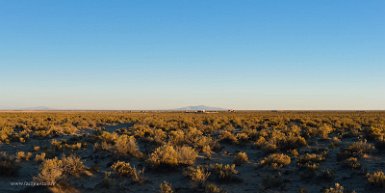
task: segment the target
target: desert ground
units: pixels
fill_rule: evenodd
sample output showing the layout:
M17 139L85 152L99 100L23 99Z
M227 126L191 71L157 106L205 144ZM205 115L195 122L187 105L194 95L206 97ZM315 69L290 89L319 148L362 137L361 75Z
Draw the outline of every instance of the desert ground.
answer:
M33 111L27 112L9 111L0 113L0 192L71 192L159 192L163 193L224 192L232 193L249 192L287 192L364 193L368 192L375 193L385 192L385 111L322 111L299 112L293 111L255 111L206 113L202 112L173 112L83 111Z

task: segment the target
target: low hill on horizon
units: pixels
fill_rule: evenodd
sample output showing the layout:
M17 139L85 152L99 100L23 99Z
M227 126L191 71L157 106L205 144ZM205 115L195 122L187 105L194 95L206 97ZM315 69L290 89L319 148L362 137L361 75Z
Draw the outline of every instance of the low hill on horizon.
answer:
M199 110L214 111L220 111L227 110L227 109L219 107L213 107L202 105L198 105L196 106L187 106L179 108L174 109L174 110L185 111L195 111Z

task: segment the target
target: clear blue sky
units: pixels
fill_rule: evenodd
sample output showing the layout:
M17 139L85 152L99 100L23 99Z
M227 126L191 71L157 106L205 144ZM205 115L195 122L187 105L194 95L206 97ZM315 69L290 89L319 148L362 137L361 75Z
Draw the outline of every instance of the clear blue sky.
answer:
M243 0L239 1L215 0L146 0L117 1L73 0L58 1L46 0L0 0L0 106L26 107L35 106L47 106L55 108L106 109L166 109L189 105L205 105L241 109L385 109L385 1L381 0Z

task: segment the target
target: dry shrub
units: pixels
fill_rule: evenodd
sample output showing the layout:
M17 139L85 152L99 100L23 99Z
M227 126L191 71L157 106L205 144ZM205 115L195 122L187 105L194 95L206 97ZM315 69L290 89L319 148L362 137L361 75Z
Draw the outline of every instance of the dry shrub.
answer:
M55 139L52 139L51 142L51 148L52 146L53 150L57 151L55 150L62 150L63 148L63 142Z
M326 124L322 125L319 129L318 127L318 132L317 134L321 136L324 139L328 139L329 137L329 133L331 133L334 129L329 125Z
M181 145L185 143L185 134L183 130L174 130L172 131L171 131L169 135L170 139L170 142L173 144L177 145Z
M375 186L385 188L385 175L383 171L376 171L372 173L368 173L367 175L367 179L369 183Z
M288 128L287 126L283 125L282 126L275 128L263 129L259 132L259 136L256 141L255 144L258 148L260 148L265 151L269 152L273 152L277 150L278 149L284 150L288 150L298 148L303 146L307 144L305 138L300 135L300 133L301 129L299 127L295 126Z
M103 131L101 135L100 136L103 141L112 142L116 141L118 138L118 134L114 132L115 133L111 133L109 132Z
M100 142L102 143L95 143L93 148L94 152L101 151L107 151L111 150L113 146L109 144L105 141Z
M354 156L357 156L362 157L366 154L370 153L375 150L375 149L374 145L371 144L366 141L358 141L360 142L356 142L350 145L347 150Z
M288 155L280 153L273 153L275 154L270 154L270 155L264 158L260 161L260 165L264 166L267 165L273 168L273 169L277 169L288 165L291 163L291 159Z
M148 161L151 165L155 166L164 165L172 166L183 165L193 165L198 155L198 153L193 148L186 146L179 147L175 148L173 146L169 145L164 145L162 146L157 148L149 157Z
M227 142L227 143L231 143L235 144L238 143L238 140L231 132L227 131L223 131L219 137L220 141Z
M344 193L344 187L338 183L337 184L336 182L334 187L327 188L323 190L325 191L322 192L327 193Z
M206 169L201 166L197 166L199 167L189 167L184 171L184 175L189 177L192 181L197 182L201 184L205 183L208 178L209 177L211 173L206 170Z
M206 156L206 157L210 159L213 153L213 151L212 151L210 146L208 145L206 145L202 147L202 151Z
M374 151L375 149L374 145L370 144L366 140L362 141L354 142L346 148L341 151L338 156L339 156L340 160L341 158L354 157L365 158L368 154Z
M326 152L324 153L319 154L313 153L306 153L305 155L301 155L298 160L298 163L297 163L300 168L304 168L312 170L314 170L318 169L320 162L325 160L326 158Z
M8 139L11 134L13 133L14 129L10 127L1 127L0 130L0 143L3 142L9 143L11 141Z
M375 124L377 125L373 125L368 129L368 133L369 137L370 137L375 140L380 144L383 145L385 144L385 124Z
M194 127L193 128L189 128L184 137L184 143L188 145L199 149L203 148L203 147L211 144L213 140L212 139L211 137L205 136L204 137L203 132Z
M176 152L177 150L178 159L178 163L184 165L192 165L194 164L196 159L198 155L198 153L194 150L196 149L187 146L183 146L181 147L177 147Z
M238 152L235 156L234 160L233 162L238 165L245 164L243 163L248 163L249 161L249 160L248 156L246 152Z
M212 183L208 183L205 187L205 192L208 193L219 193L223 191L216 185Z
M178 156L177 152L172 145L164 145L162 146L157 148L149 157L148 162L154 166L164 165L168 165L173 166L178 165Z
M62 160L62 165L64 173L67 174L78 177L82 174L84 174L86 170L84 169L86 169L82 161L79 157L74 155L69 155L71 156L63 157Z
M117 161L119 162L115 162L111 167L115 173L116 173L120 176L129 176L133 182L142 182L143 180L143 179L142 175L143 171L138 172L135 168L136 167L132 167L129 162Z
M230 164L223 165L225 164L219 164L217 163L210 166L210 167L213 172L214 173L218 175L219 179L226 180L236 179L235 178L236 176L239 172L236 170L235 165L235 164L228 165Z
M33 149L35 152L39 151L41 149L40 146L34 146Z
M299 153L297 149L294 149L290 151L291 155L296 158L299 157L300 154Z
M249 139L250 138L248 134L246 133L242 133L244 132L240 133L237 133L236 136L237 140L243 142L247 142Z
M348 158L344 161L344 165L351 168L356 169L358 169L362 166L361 165L358 159L354 157L350 157Z
M153 130L153 138L152 140L157 143L160 144L164 144L165 140L165 139L167 136L166 132L161 129L157 129Z
M141 158L143 155L141 151L139 150L135 137L126 135L122 135L118 137L115 143L115 150L118 155L123 156L127 155L128 154L138 158Z
M71 144L64 144L64 146L66 149L73 150L78 150L82 148L82 143L78 142L77 143Z
M74 134L79 130L71 124L72 125L67 124L69 125L56 126L52 129L55 131L61 134Z
M17 175L19 168L18 164L15 163L15 157L7 154L6 152L0 152L0 175L3 176L12 176Z
M165 181L161 183L160 186L160 191L158 192L163 193L174 193L174 189L173 189L171 184Z
M56 184L63 176L63 162L55 157L56 158L50 159L48 159L43 162L41 166L39 175L33 179L36 181L46 183L51 183Z
M262 136L260 136L255 143L256 146L261 149L268 152L272 152L278 149L278 147L276 143L275 142L266 140L266 138Z
M26 156L24 151L18 151L16 155L17 159L20 160L24 159L25 157Z
M44 161L46 156L46 152L45 154L44 152L40 154L36 154L35 157L35 161Z

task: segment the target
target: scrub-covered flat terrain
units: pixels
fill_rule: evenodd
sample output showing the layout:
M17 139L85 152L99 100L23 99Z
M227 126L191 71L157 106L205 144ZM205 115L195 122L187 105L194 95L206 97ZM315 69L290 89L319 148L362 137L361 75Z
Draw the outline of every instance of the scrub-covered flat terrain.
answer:
M69 112L0 112L0 192L135 192L178 192L182 193L205 192L318 192L337 193L341 192L374 193L385 192L385 112L225 112L209 113L163 112L85 112L67 111Z

